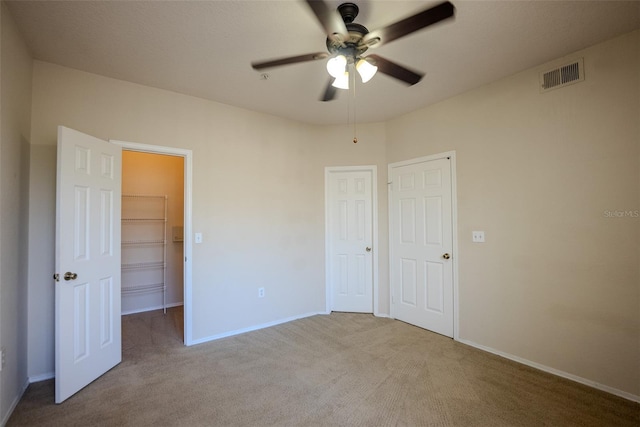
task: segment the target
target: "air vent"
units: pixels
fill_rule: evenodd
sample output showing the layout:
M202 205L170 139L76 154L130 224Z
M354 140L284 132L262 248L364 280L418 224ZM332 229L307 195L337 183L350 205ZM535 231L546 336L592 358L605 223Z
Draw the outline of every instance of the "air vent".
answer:
M573 84L584 80L584 72L583 57L570 63L569 63L544 72L540 73L540 91L543 92Z

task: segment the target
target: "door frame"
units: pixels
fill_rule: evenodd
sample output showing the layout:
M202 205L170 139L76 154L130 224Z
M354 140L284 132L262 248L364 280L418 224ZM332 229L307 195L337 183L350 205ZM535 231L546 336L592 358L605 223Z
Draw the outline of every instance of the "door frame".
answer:
M187 346L193 345L192 304L192 159L193 155L191 150L162 146L145 144L116 140L110 140L110 142L121 146L123 150L154 154L161 154L184 158L184 226L183 255L185 259L183 275L184 339L184 344Z
M420 157L388 164L388 176L390 181L392 175L393 169L399 167L447 158L450 158L451 172L451 191L452 239L453 257L452 255L453 267L453 339L459 342L459 318L460 314L459 305L459 276L458 272L460 256L458 246L458 236L457 191L456 150ZM389 231L389 278L393 277L393 246L391 242L393 241L392 210L392 196L391 191L388 191L388 209ZM394 289L394 285L390 280L389 287L390 317L395 319L393 299ZM391 186L391 180L387 185Z
M333 173L355 172L370 171L372 178L372 241L373 251L372 256L373 314L379 317L378 300L378 267L379 263L378 248L378 213L377 184L377 165L367 165L363 166L347 166L325 167L325 296L326 300L325 309L325 314L330 314L332 310L332 290L330 276L330 258L329 213L330 177Z

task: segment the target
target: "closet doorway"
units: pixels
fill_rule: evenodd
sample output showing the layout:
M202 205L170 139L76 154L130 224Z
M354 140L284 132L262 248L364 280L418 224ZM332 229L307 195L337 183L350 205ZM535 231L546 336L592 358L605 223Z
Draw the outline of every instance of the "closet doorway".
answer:
M192 252L191 226L192 150L111 140L122 147L122 194L130 196L129 202L133 201L134 215L125 211L123 197L122 226L122 289L128 288L121 297L123 319L142 319L156 322L159 328L165 328L169 325L176 329L174 336L187 346L192 344L191 284ZM127 216L130 220L132 228L127 223ZM160 286L164 282L166 289ZM136 213L135 209L143 209ZM166 307L167 315L163 313Z
M181 321L183 317L184 290L184 158L172 155L124 150L122 152L122 265L121 276L122 282L121 309L122 315L141 314L135 317L152 327L159 322L158 315L167 315ZM183 321L169 322L175 329L174 334L184 340Z

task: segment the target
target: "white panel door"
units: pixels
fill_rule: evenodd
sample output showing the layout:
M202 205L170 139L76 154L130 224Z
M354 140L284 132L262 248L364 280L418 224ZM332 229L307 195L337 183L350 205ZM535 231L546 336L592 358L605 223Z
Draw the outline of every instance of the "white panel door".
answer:
M398 319L453 338L453 266L451 257L453 256L451 163L449 157L439 159L390 167L391 186L390 199L390 222L392 309L392 316Z
M106 372L121 361L120 262L121 147L64 127L58 127L58 138L56 241L56 257L55 264L58 277L55 294L55 402L60 403Z
M373 272L372 255L373 251L372 238L372 182L373 178L371 170L359 170L343 171L329 170L327 180L327 223L328 261L329 265L327 270L331 289L331 310L336 311L373 313Z

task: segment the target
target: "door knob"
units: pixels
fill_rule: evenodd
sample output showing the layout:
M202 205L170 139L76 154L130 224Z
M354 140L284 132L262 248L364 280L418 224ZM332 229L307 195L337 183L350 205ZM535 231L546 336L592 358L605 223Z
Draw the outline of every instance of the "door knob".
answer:
M70 272L66 272L64 275L64 279L67 281L71 280L75 280L77 278L77 274L75 273Z
M450 259L450 254L446 253L444 255L443 253L443 258L446 259Z
M366 247L366 251L369 252L371 252L372 248L370 247Z

